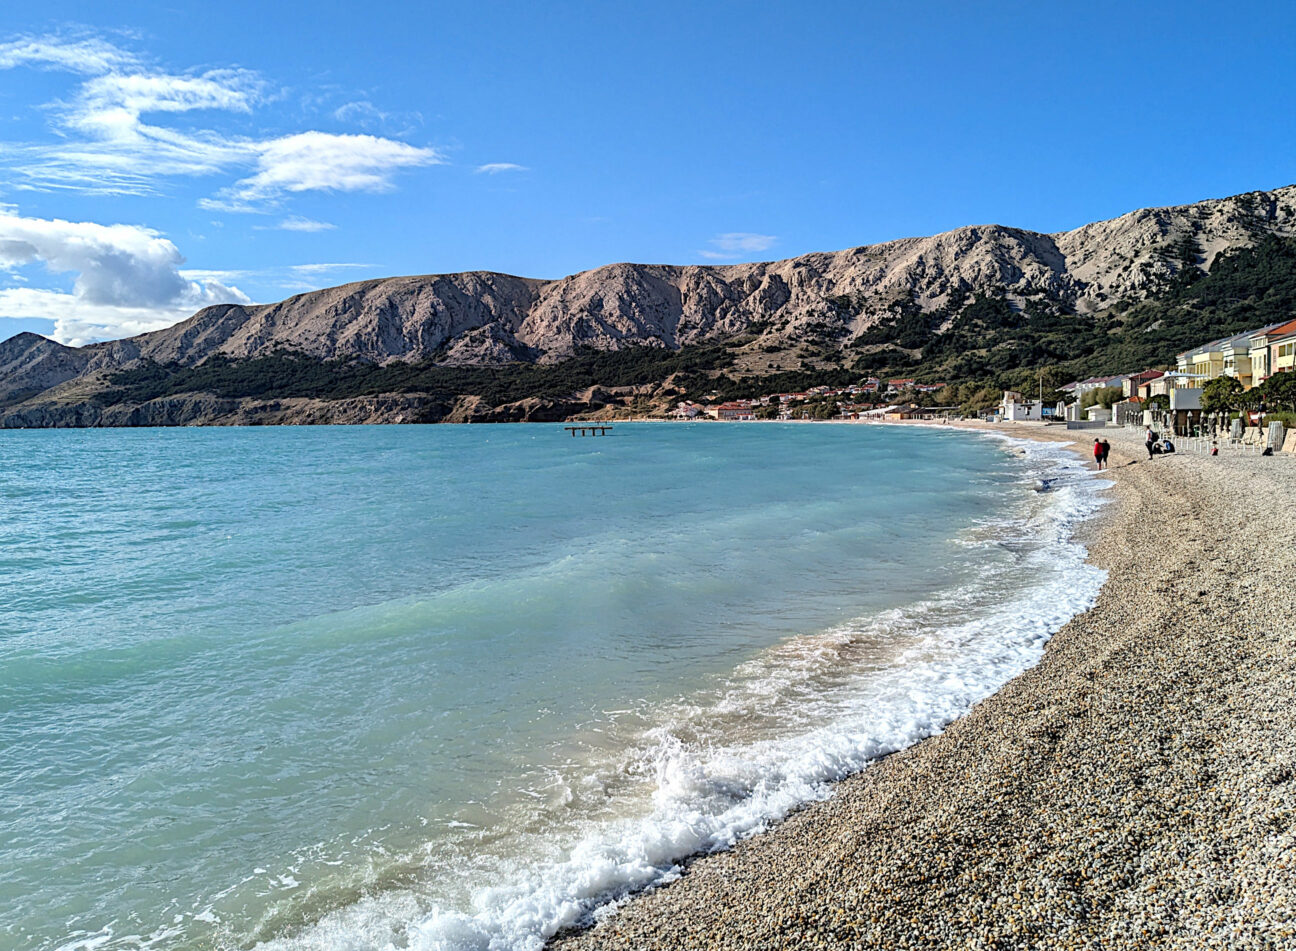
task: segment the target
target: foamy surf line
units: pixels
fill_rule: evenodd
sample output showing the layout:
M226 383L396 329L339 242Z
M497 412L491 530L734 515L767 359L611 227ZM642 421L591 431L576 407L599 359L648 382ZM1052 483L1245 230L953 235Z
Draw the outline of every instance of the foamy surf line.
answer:
M1066 446L981 431L1021 457L1025 514L997 526L990 543L1013 547L1012 577L967 583L927 600L780 645L737 669L714 697L662 711L615 764L594 764L585 778L596 786L608 773L640 771L651 779L652 792L641 813L611 820L575 821L539 850L485 862L493 873L471 890L470 900L453 907L411 889L380 893L332 912L294 936L264 943L264 950L410 948L419 951L539 951L553 934L612 913L628 896L677 878L686 858L723 849L762 831L800 806L831 796L832 785L883 757L940 732L975 704L1039 661L1049 638L1071 618L1093 606L1106 574L1086 562L1087 552L1073 537L1077 525L1098 510L1106 483L1095 479ZM778 726L745 740L714 734L714 724L747 718ZM1026 488L1046 479L1051 491L1027 495Z

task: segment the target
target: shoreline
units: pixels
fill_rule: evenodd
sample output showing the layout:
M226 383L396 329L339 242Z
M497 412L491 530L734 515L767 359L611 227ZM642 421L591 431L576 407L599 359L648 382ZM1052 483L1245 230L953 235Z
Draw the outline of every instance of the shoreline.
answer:
M747 948L825 943L867 947L1279 947L1296 932L1296 758L1288 738L1296 733L1296 641L1289 578L1296 577L1296 515L1280 509L1296 487L1296 467L1280 457L1182 455L1143 461L1137 435L1113 429L1111 504L1082 531L1091 562L1109 572L1096 604L1053 635L1040 661L937 734L880 760L835 785L833 794L727 851L692 857L679 879L634 897L590 928L550 938L548 948ZM1084 455L1090 433L965 423L960 428L1070 445ZM1271 499L1276 507L1264 533L1248 531L1249 498ZM1265 657L1264 666L1238 667L1239 656Z

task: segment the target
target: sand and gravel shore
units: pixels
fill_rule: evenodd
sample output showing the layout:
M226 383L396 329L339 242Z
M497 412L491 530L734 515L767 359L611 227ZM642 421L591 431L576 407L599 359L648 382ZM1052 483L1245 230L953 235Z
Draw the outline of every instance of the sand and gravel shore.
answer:
M1179 454L1147 460L1136 434L1104 432L1113 443L1114 500L1091 528L1090 557L1110 573L1096 607L1068 623L1050 643L1043 661L935 736L840 783L833 795L729 851L695 860L680 880L639 897L592 929L550 942L560 949L961 948L1296 948L1296 456ZM1092 434L1018 428L1012 434L1090 444Z

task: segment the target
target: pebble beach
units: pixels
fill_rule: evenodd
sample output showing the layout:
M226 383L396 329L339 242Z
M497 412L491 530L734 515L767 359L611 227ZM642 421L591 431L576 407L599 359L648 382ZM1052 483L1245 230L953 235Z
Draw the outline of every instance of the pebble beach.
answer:
M548 945L554 949L947 948L1291 948L1296 943L1296 457L1225 452L1216 458L1187 453L1147 460L1139 434L1110 429L1112 502L1087 530L1091 560L1110 573L1095 607L1069 622L1049 643L1042 661L935 736L875 763L837 786L833 795L725 852L695 858L677 880L631 900L588 930L558 936ZM1092 433L1017 426L1012 435L1070 442L1087 455Z

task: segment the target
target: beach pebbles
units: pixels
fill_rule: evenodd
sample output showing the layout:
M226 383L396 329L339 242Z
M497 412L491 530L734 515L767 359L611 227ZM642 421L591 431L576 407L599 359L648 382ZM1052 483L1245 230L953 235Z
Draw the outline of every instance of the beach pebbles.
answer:
M679 880L633 900L585 933L555 937L550 946L563 949L940 948L998 949L1081 948L1296 949L1296 456L1178 454L1147 461L1138 435L1117 431L1112 438L1116 503L1108 507L1090 541L1092 557L1111 574L1095 608L1070 622L1050 643L1044 660L937 736L870 767L839 785L835 794L732 850L695 860Z

